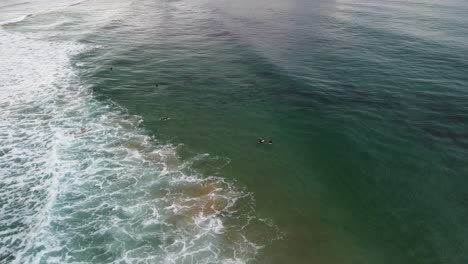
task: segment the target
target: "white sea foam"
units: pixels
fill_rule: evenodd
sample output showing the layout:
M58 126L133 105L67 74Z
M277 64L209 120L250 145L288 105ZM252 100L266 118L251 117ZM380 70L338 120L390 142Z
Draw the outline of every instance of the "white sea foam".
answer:
M0 26L4 26L17 23L22 21L29 17L35 15L44 14L55 10L59 10L69 6L75 5L82 2L87 0L60 0L62 1L52 0L47 1L41 0L33 0L25 2L21 2L13 1L6 0L0 7L1 8L0 17Z
M191 167L200 160L209 161L209 154L198 155L185 161L179 161L175 146L158 143L142 126L142 118L129 114L117 106L97 101L88 88L81 85L69 58L89 48L72 42L48 41L46 36L35 33L15 33L0 31L0 164L0 202L0 245L0 260L15 263L113 262L140 263L246 263L252 260L265 243L276 237L274 226L256 218L253 195L218 177L199 176ZM257 234L268 230L273 235Z

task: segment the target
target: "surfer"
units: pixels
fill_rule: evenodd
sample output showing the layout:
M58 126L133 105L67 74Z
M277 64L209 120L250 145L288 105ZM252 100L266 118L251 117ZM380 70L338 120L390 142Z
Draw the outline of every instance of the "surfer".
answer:
M270 137L268 145L269 144L273 144L273 142L271 138Z
M260 137L257 143L260 144L262 144L266 141L261 137Z

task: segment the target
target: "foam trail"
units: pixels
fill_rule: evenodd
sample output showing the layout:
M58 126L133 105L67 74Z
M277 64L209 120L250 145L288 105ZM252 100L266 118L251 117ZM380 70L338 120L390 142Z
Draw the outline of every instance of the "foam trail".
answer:
M186 169L192 161L180 162L174 146L159 144L142 126L141 118L127 113L117 106L96 101L89 89L81 86L69 59L87 48L72 42L53 42L41 35L0 31L0 71L4 73L0 77L0 194L0 224L3 228L0 232L0 262L23 263L107 262L148 263L247 263L254 259L260 249L271 240L278 238L278 232L272 224L256 217L255 204L251 194L217 177L202 177ZM193 159L211 159L210 155L198 155Z

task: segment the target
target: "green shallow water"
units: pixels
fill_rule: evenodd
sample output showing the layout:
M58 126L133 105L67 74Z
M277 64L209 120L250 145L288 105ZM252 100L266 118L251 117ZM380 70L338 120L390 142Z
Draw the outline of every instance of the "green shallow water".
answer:
M468 166L466 161L468 149L468 56L467 5L462 1L437 2L433 1L287 1L263 0L256 3L201 0L188 1L135 1L109 22L89 30L82 24L58 26L57 31L81 30L78 41L98 48L74 56L72 60L79 73L80 82L91 87L98 101L114 103L141 117L145 128L160 142L176 145L181 161L188 160L196 153L209 153L215 160L195 162L191 168L203 176L217 175L254 193L256 213L273 221L283 235L283 239L273 241L260 251L254 263L466 263L468 259L468 190ZM258 137L273 138L274 145L256 144Z
M147 127L160 139L179 144L198 153L208 153L229 158L230 163L221 169L221 176L237 181L255 193L258 211L274 220L287 237L265 248L260 258L264 263L461 263L466 260L466 178L467 116L466 39L457 39L465 30L461 26L466 19L456 15L456 6L434 6L413 2L407 8L404 3L300 2L283 3L264 1L260 3L160 2L135 6L132 14L85 41L106 45L106 52L98 51L83 59L92 65L84 78L93 82L97 94L123 105L131 112L142 116ZM258 136L274 139L274 145L256 145ZM196 169L210 173L209 165L199 164ZM167 116L170 121L159 121Z

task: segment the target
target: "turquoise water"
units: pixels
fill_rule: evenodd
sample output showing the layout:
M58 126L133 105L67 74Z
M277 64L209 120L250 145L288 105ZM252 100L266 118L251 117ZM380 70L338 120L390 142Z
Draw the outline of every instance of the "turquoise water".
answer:
M0 121L0 263L344 263L467 263L468 257L467 163L468 141L468 52L468 5L463 1L288 1L264 0L254 2L198 0L188 1L35 1L24 3L9 0L0 3ZM256 144L257 138L273 139L274 144Z

